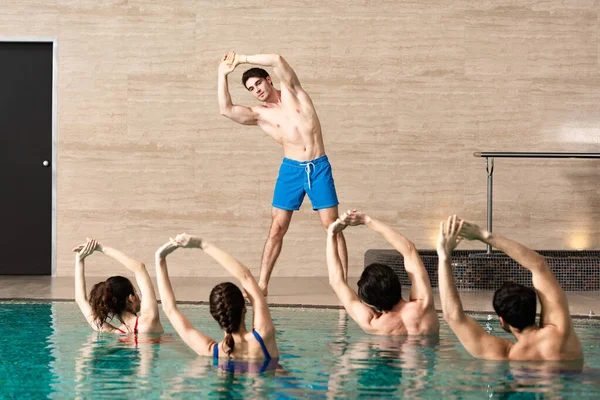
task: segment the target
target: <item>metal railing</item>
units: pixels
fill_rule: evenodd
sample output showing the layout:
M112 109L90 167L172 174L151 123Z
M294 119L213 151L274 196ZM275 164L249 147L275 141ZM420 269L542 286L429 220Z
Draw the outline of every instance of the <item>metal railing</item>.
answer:
M472 154L476 157L481 157L486 159L486 171L488 176L487 183L487 230L492 233L492 211L493 183L494 158L565 158L588 159L600 159L600 153L571 153L549 152L476 152ZM491 245L487 245L487 253L491 255Z

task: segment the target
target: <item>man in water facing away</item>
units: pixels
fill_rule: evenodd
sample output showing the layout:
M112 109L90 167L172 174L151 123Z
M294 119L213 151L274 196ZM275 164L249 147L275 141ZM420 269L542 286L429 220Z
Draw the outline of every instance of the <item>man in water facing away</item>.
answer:
M328 230L326 253L330 285L353 320L367 333L378 335L439 335L439 321L435 307L429 278L419 254L414 244L402 234L391 227L356 210L349 210L331 225ZM400 280L391 267L380 264L371 264L365 268L358 282L358 294L354 292L343 278L342 265L336 250L338 233L348 227L348 226L364 225L378 233L404 257L404 267L411 282L411 287L407 302L402 298Z
M569 313L567 298L543 256L532 250L508 238L487 231L474 224L461 220L454 215L441 223L437 247L439 262L439 288L444 318L467 351L474 357L491 360L550 361L583 361L583 353L581 344L574 330L572 320ZM498 248L531 272L534 289L512 282L507 282L494 293L493 307L500 318L501 327L517 339L516 343L489 334L472 318L464 313L454 280L450 255L462 238L480 241ZM539 296L541 305L540 324L536 325L536 291Z
M269 136L283 146L284 156L275 187L272 205L272 222L262 255L259 285L266 297L268 290L268 283L275 263L281 251L283 238L287 231L294 211L299 210L305 195L308 194L314 210L318 211L322 225L325 230L338 218L338 201L330 164L325 152L320 122L313 104L309 96L303 89L296 74L283 57L274 54L240 55L232 51L223 57L218 69L218 94L220 114L242 125L257 125ZM281 89L276 89L267 71L261 68L251 68L244 73L242 80L246 89L263 104L250 107L233 104L229 93L227 77L241 63L272 67L275 75L280 81ZM344 278L347 279L347 252L344 236L340 233L338 237L338 252L343 264Z

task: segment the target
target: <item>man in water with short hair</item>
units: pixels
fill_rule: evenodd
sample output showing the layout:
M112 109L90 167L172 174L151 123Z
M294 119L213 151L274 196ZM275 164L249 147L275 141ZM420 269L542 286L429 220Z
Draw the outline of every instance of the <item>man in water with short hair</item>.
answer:
M305 195L309 196L313 209L318 211L322 225L325 231L338 216L338 201L330 164L325 153L320 122L311 99L301 86L298 77L283 57L274 54L240 55L232 51L223 57L219 66L218 85L218 95L221 114L242 125L257 125L283 147L284 157L275 187L272 205L272 222L262 255L259 285L266 296L268 291L268 283L275 263L280 253L284 236L287 231L294 211L299 210ZM232 103L228 87L227 77L241 62L271 67L275 75L280 81L281 89L277 90L273 85L271 78L265 70L260 68L251 68L243 74L243 84L250 93L263 104L251 107L236 105ZM344 280L347 276L347 251L344 237L340 232L338 240L338 250L343 266Z
M542 360L547 361L576 360L583 361L583 353L581 344L574 330L568 307L567 298L542 255L512 240L495 233L488 232L473 224L453 216L441 223L437 247L439 262L439 287L444 318L467 351L474 357L492 360L518 360L525 361ZM454 280L451 264L451 254L462 238L477 240L495 247L504 252L532 273L533 289L516 283L508 282L494 293L493 305L503 329L511 333L517 339L516 343L489 334L472 318L464 313ZM536 310L536 291L539 296L541 305L540 325L535 324Z
M434 305L432 290L427 272L414 244L403 235L387 225L355 210L351 210L345 213L329 227L327 241L327 260L330 285L349 314L365 332L378 335L437 335L439 331L439 321ZM349 286L343 277L341 261L337 252L337 234L348 226L365 225L381 235L403 256L405 269L412 283L408 302L402 299L400 280L390 266L379 264L371 264L365 268L358 283L358 295Z

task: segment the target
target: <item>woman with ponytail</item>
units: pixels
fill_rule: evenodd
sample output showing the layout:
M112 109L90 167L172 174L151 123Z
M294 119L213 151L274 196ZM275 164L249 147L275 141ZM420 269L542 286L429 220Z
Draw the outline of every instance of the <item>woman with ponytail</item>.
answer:
M279 355L275 337L275 330L264 295L250 271L232 256L214 245L198 238L184 233L171 240L156 251L156 266L157 282L163 310L179 335L189 347L201 356L212 356L218 364L219 359L230 360L260 360L262 366L254 372L261 372L276 366ZM196 330L177 307L172 287L168 276L166 256L180 247L201 249L221 265L235 278L240 281L251 302L253 311L252 328L248 330L245 323L246 307L242 291L233 283L225 282L213 287L209 299L210 313L224 331L224 338L220 343ZM227 365L228 369L238 370L230 361Z
M144 264L131 258L118 250L102 245L95 240L88 238L86 243L73 249L76 253L75 290L75 300L91 328L98 331L127 334L128 333L163 333L163 328L160 322L157 301L153 286ZM84 260L96 251L101 252L119 262L134 274L141 293L141 300L130 280L121 276L113 276L93 286L88 299L86 289ZM115 326L110 323L116 316L119 325Z

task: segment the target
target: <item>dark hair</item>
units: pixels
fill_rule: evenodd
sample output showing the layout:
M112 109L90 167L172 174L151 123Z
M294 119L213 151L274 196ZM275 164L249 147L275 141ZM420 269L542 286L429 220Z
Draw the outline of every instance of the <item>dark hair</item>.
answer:
M135 313L127 299L129 295L135 295L135 290L133 285L129 279L121 276L112 276L105 281L95 284L90 293L89 303L91 304L94 321L99 328L105 323L107 319L117 316L122 322L121 315L124 311Z
M520 331L529 326L535 324L536 312L536 301L537 297L534 289L512 282L505 282L502 287L495 291L493 301L493 308L498 315L503 318L506 323Z
M246 87L246 83L249 78L254 77L261 78L265 79L270 76L267 71L261 68L259 68L255 67L247 70L243 73L242 80L244 87Z
M380 311L390 311L401 299L401 287L399 279L395 272L389 266L381 264L373 263L365 268L358 282L358 296L363 302L374 307Z
M245 306L245 301L242 292L235 284L229 282L225 282L219 284L212 289L209 300L210 306L210 312L212 316L219 324L221 328L225 330L226 334L224 341L228 349L226 351L229 356L233 352L235 344L231 333L238 332L242 321L243 313Z

